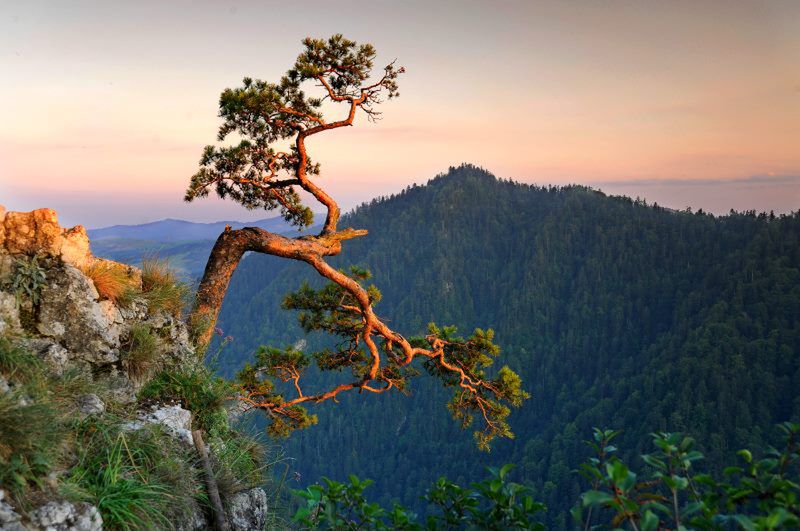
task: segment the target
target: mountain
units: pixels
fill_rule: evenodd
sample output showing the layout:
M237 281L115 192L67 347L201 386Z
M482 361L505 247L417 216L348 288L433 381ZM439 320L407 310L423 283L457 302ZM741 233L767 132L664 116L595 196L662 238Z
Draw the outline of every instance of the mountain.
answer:
M250 226L259 227L272 232L282 232L290 228L281 216L248 222L232 221L220 221L209 223L200 223L174 219L166 219L138 225L116 225L104 228L92 229L87 231L91 241L95 243L105 239L115 238L153 241L158 242L172 242L202 240L215 240L228 224L234 229Z
M167 260L173 268L179 271L185 280L192 281L198 279L203 273L206 261L217 238L227 225L235 229L247 226L256 226L272 232L297 235L298 231L289 226L281 216L249 222L233 221L222 221L211 223L198 223L173 219L167 219L139 225L117 225L109 227L88 230L93 253L97 256L137 266L144 257L156 257ZM309 233L318 227L314 226L305 231Z
M353 263L370 269L384 297L375 310L407 337L423 332L428 321L455 325L468 334L474 327L492 327L503 350L498 365L506 364L519 373L532 397L510 419L517 438L498 442L490 454L478 452L469 431L462 431L444 410L449 393L424 376L412 383L412 395L349 396L314 408L320 423L282 443L291 465L307 484L326 476L341 480L351 473L375 479L370 496L386 504L393 498L421 510L419 495L441 474L462 484L483 477L483 466L516 463L512 479L531 484L548 507L550 527L571 528L567 509L587 485L575 471L591 451L584 443L594 426L624 429L618 447L628 449L627 458L649 451L650 431L684 431L697 438L708 471L733 462L738 448L766 448L776 422L800 419L800 215L777 216L747 212L716 217L703 213L677 212L578 186L538 187L495 178L483 169L464 165L393 196L377 199L345 216L339 226L369 229L369 236L347 242L343 254L331 261L340 268ZM304 336L293 315L279 308L284 295L305 280L319 282L307 265L256 254L246 257L235 274L218 325L235 339L220 352L219 369L229 375L249 359L259 344L282 346L307 338L309 350L326 345L324 338ZM331 376L312 374L307 386L323 385Z

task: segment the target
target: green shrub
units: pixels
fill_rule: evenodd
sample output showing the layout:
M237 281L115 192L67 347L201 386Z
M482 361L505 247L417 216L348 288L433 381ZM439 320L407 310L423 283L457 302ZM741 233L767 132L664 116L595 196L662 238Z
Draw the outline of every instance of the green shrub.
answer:
M572 512L576 520L588 527L596 521L609 521L616 527L627 526L645 531L667 528L736 529L752 530L800 527L800 424L785 423L778 426L786 438L783 450L769 449L763 459L755 460L750 450L740 450L737 454L743 465L727 467L723 473L725 479L720 481L694 470L694 464L703 459L703 455L694 449L694 440L679 433L652 433L655 452L641 456L647 468L637 474L615 455L617 449L612 442L619 432L595 429L594 440L589 442L597 454L583 466L582 472L591 482L591 489L583 494L580 502Z
M594 440L588 442L596 453L580 469L591 485L571 512L579 529L630 529L636 531L654 531L660 529L724 529L765 530L800 527L800 424L785 423L778 426L786 439L782 450L768 449L764 458L756 460L749 450L741 450L737 454L743 465L725 468L723 481L693 471L694 464L703 459L703 455L694 449L694 440L679 433L652 433L656 452L641 456L646 468L637 474L616 456L617 449L611 442L619 435L618 431L594 429ZM424 496L434 509L424 525L416 521L416 515L397 505L390 511L368 501L362 493L372 482L352 476L346 485L323 477L324 485L314 485L295 493L306 501L293 518L306 529L401 529L406 530L437 529L544 529L536 514L545 509L543 504L535 502L528 487L505 481L511 464L498 469L489 468L492 476L465 489L442 478Z
M428 491L425 498L434 508L434 512L427 519L424 525L417 522L415 514L396 504L390 512L377 504L368 502L362 492L372 484L372 480L362 480L351 474L348 483L341 483L324 478L324 486L316 485L295 493L306 501L306 505L298 510L293 519L307 529L394 529L411 530L432 529L543 530L544 526L538 519L538 513L544 510L544 505L534 501L530 487L507 481L506 476L512 465L506 465L499 469L489 467L490 477L465 489L442 478Z
M138 396L140 400L152 400L162 402L178 402L193 413L193 429L202 429L213 436L223 434L229 430L227 416L224 405L226 400L232 393L231 385L223 379L215 376L205 367L198 366L194 368L181 370L164 370L155 375L140 391Z
M165 260L151 257L142 260L142 292L150 308L167 311L177 317L181 317L189 292L188 285L180 281L175 271L170 268L169 263Z
M27 297L34 305L38 304L41 289L47 282L45 271L38 263L38 256L22 257L15 260L14 269L10 277L6 283L10 290L15 294L18 308L19 307L23 297Z
M161 342L157 335L154 335L149 325L140 323L132 326L129 339L127 343L127 350L123 358L123 363L127 372L131 377L140 378L148 374L155 364L161 348Z

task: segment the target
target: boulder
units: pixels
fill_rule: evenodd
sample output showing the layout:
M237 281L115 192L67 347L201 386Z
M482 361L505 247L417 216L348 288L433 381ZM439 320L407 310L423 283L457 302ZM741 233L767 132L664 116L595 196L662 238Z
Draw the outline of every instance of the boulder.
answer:
M79 503L75 504L65 501L52 501L30 513L31 528L44 531L101 531L103 527L102 518L96 507L86 503Z
M203 531L211 528L202 509L198 503L194 502L191 507L189 507L175 524L176 531Z
M32 255L36 254L56 258L76 267L83 267L93 260L91 254L88 236L85 229L81 226L77 226L70 229L63 229L59 224L56 212L51 209L40 209L29 212L6 212L4 207L0 207L0 248L4 248L7 253L14 255Z
M229 500L227 509L229 521L232 531L247 531L262 530L265 528L267 513L267 497L265 491L260 488L253 488L248 490L242 491L236 494Z
M62 234L62 239L58 257L59 256L63 262L67 263L79 268L88 265L92 260L88 235L84 227L79 225L69 229L65 229Z
M77 358L93 364L104 364L116 362L119 357L120 336L123 320L119 310L109 301L98 301L98 294L92 282L74 267L67 264L60 264L55 270L48 273L49 283L42 288L37 319L37 330L41 335L59 342Z
M38 253L54 257L59 256L62 236L62 230L58 222L56 211L50 209L40 209L29 212L7 212L4 219L5 234L4 245L10 254L21 254L32 255Z
M105 410L105 405L101 399L95 394L89 394L79 397L76 401L76 403L80 412L85 415L102 414Z
M167 432L181 440L184 444L193 445L193 441L191 433L191 412L182 408L179 404L171 406L163 406L159 407L155 406L148 412L142 412L138 420L126 424L124 428L130 430L136 430L141 429L148 424L158 424L164 427Z

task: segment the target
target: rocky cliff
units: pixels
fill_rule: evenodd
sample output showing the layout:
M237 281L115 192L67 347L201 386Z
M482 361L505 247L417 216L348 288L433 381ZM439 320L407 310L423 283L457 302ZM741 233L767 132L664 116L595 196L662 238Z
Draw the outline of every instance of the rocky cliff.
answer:
M100 529L104 527L202 529L210 527L210 509L190 432L195 428L206 431L216 480L220 484L232 529L263 529L266 517L266 493L256 486L263 477L257 457L258 445L229 427L224 407L226 386L199 363L181 316L181 289L162 265L150 272L93 257L84 227L62 228L53 209L9 213L0 205L0 488L0 529ZM173 492L178 485L187 492Z

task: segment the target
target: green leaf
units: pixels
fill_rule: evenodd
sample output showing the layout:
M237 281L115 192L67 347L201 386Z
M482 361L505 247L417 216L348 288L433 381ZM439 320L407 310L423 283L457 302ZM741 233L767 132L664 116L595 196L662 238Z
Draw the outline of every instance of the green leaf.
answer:
M607 504L614 501L614 497L606 492L595 490L590 490L583 493L582 500L583 506L587 506L600 505Z
M660 521L658 517L650 510L646 510L641 520L641 531L652 531L657 529L659 525Z

